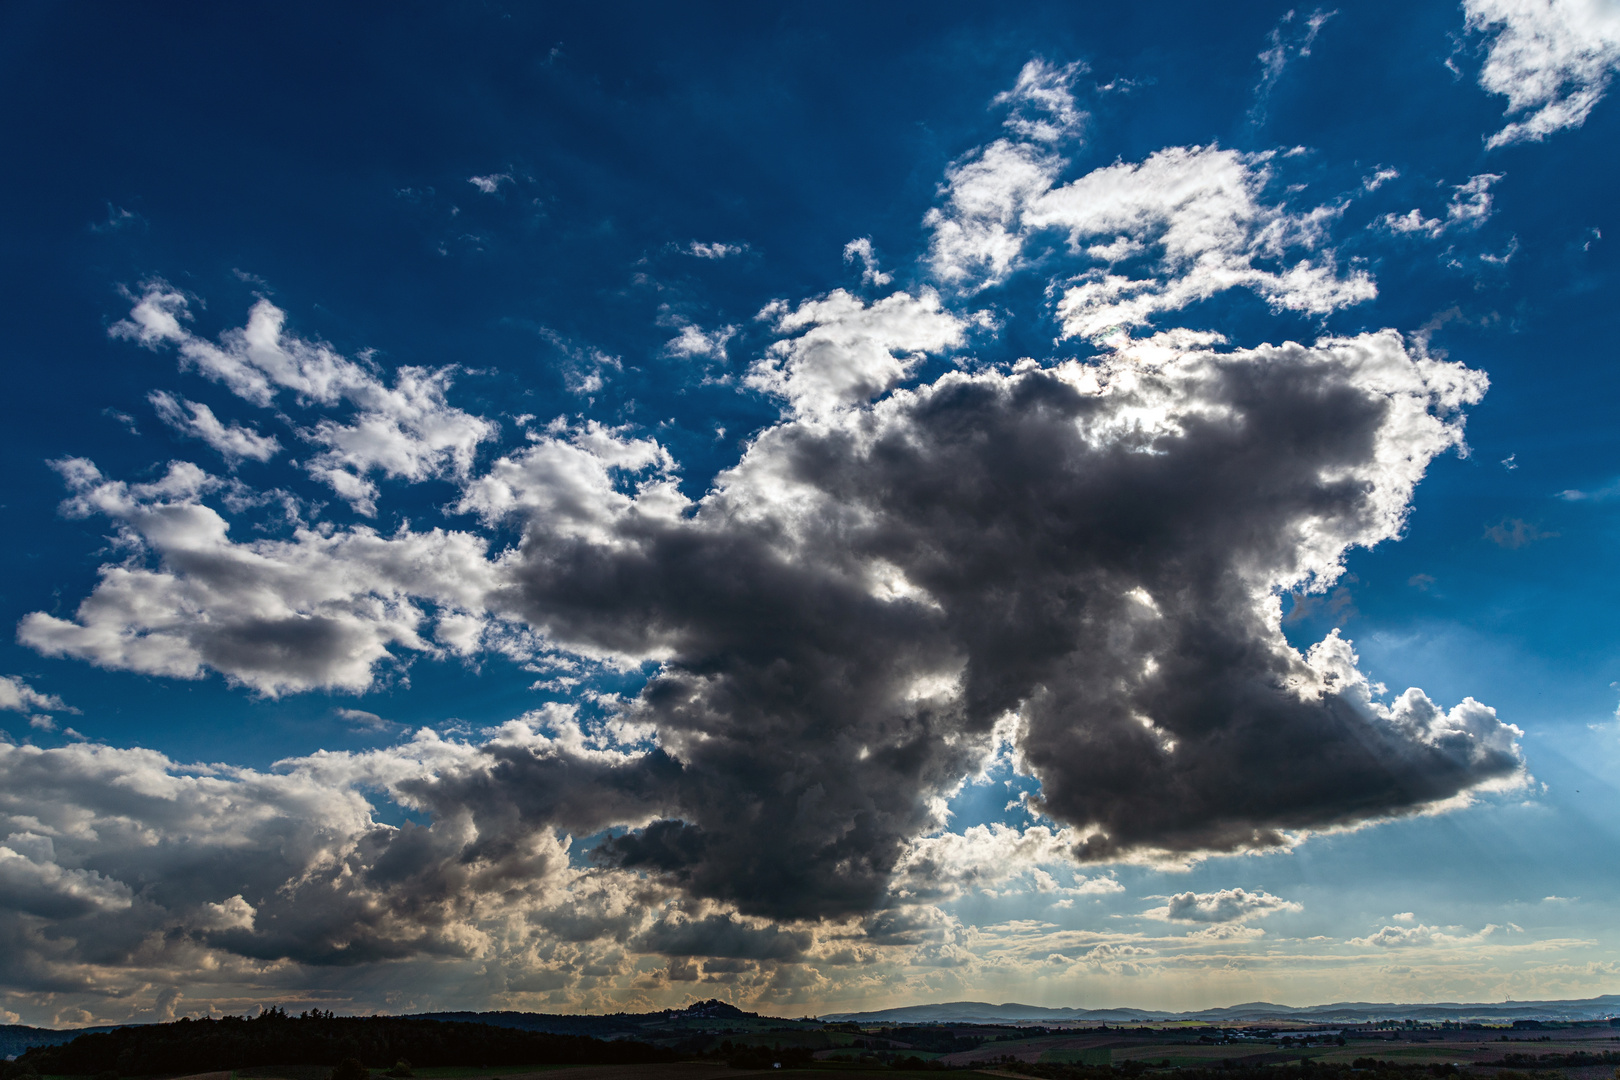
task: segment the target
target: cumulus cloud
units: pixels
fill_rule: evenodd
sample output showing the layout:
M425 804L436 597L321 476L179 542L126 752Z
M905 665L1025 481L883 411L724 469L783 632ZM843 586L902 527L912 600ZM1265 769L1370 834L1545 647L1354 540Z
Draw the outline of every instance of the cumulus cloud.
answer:
M1367 936L1349 939L1349 944L1387 949L1400 949L1477 943L1497 932L1501 927L1491 924L1472 934L1450 933L1445 929L1420 923L1414 925L1386 925L1378 931Z
M925 290L915 297L902 291L868 305L840 288L820 299L805 301L795 308L779 301L759 313L781 337L749 371L745 384L786 400L792 412L806 416L823 417L842 407L863 403L903 379L927 353L938 353L963 341L966 322L944 309L937 294Z
M378 732L393 730L397 725L370 711L350 708L337 708L332 712L335 716L357 729Z
M72 493L62 508L71 517L101 516L112 523L131 560L102 567L97 585L70 621L44 612L32 612L19 623L18 640L47 655L71 655L105 667L190 679L210 668L268 696L318 687L357 690L372 684L374 666L391 657L390 647L440 655L456 650L422 635L431 619L421 600L433 604L440 626L458 615L484 611L483 596L494 585L484 539L468 533L436 530L385 537L370 529L298 528L290 540L231 541L227 519L203 501L221 482L194 465L175 462L159 480L141 484L109 479L87 460L71 459L56 463Z
M299 436L323 448L309 459L306 467L363 515L374 516L378 491L370 473L415 482L436 476L465 477L470 469L479 444L496 436L498 426L450 405L445 397L455 369L403 366L396 371L390 387L370 366L343 357L326 345L287 333L285 312L263 298L254 304L245 327L224 332L217 344L193 335L185 326L193 318L187 297L163 283L154 281L135 301L129 316L113 325L111 333L154 349L173 344L187 367L194 368L253 404L270 408L284 389L303 407L349 407L350 414L340 419L323 416ZM237 428L235 438L208 413L193 411L188 430L201 436L219 426L219 437L238 451L271 451L257 436ZM178 404L165 395L160 414L172 404L174 416L183 421Z
M514 837L497 846L478 845L465 817L449 814L430 828L380 826L357 785L389 786L475 756L478 751L424 734L406 746L368 757L329 755L286 763L281 773L181 765L153 751L78 745L53 750L0 744L0 833L11 833L0 847L0 936L12 944L12 984L73 979L75 964L99 957L101 963L142 968L195 964L211 953L336 965L419 954L468 955L489 949L478 923L482 911L541 901L562 884L567 864L566 845L551 836ZM43 917L73 938L73 949L50 948L26 928ZM507 736L536 745L533 731L513 729Z
M924 220L931 233L930 262L939 279L966 290L987 287L1003 282L1020 264L1024 245L1022 218L1027 209L1051 190L1065 162L1044 145L1000 139L949 168L942 190L944 204L930 210Z
M1342 208L1324 205L1297 214L1260 198L1268 178L1264 155L1244 155L1208 146L1161 150L1138 165L1122 163L1100 169L1044 197L1024 219L1031 228L1055 227L1066 232L1071 250L1083 250L1098 265L1064 293L1057 306L1066 335L1093 336L1114 325L1129 327L1148 323L1157 313L1177 310L1231 288L1251 289L1276 309L1321 314L1374 297L1376 290L1369 276L1358 270L1340 276L1331 252L1323 249L1327 226ZM1145 255L1154 272L1144 278L1116 272ZM1290 252L1305 256L1292 262Z
M685 358L704 357L715 360L726 360L726 344L737 334L738 327L734 325L725 325L708 332L692 323L682 322L678 334L667 341L664 348L669 355Z
M877 904L915 837L937 829L939 798L978 769L1003 718L1015 716L1018 766L1040 780L1037 809L1075 830L1071 852L1082 861L1240 850L1290 843L1290 830L1339 827L1410 812L1522 775L1515 731L1471 699L1447 712L1416 689L1382 703L1336 634L1301 655L1281 637L1278 591L1295 585L1325 588L1340 574L1343 551L1396 535L1426 462L1460 440L1457 410L1484 388L1480 377L1457 365L1409 353L1395 333L1318 344L1217 352L1166 347L1089 364L1024 365L1011 372L953 373L862 407L786 421L766 431L701 501L685 513L639 513L628 494L586 527L536 514L503 601L561 640L664 663L629 712L681 766L653 824L604 844L599 857L760 916L846 915Z
M658 442L592 421L571 429L566 423L554 423L543 433L531 433L531 445L519 452L496 459L485 474L467 485L457 510L478 515L487 525L509 519L533 521L551 537L587 539L610 544L627 519L678 518L690 504L678 489L676 461Z
M951 900L971 890L991 891L1008 886L1018 879L1026 879L1038 892L1068 895L1105 895L1124 891L1122 886L1114 877L1075 875L1073 885L1063 886L1045 868L1070 864L1077 837L1069 830L1038 825L1022 830L999 822L971 827L960 833L944 831L915 840L898 860L893 887L902 899Z
M1068 253L1085 266L1055 304L1065 336L1095 337L1138 326L1235 287L1251 290L1275 309L1321 315L1374 297L1377 287L1363 270L1340 271L1326 231L1344 207L1326 204L1298 212L1265 200L1271 156L1198 146L1166 148L1135 164L1122 162L1100 168L1066 185L1054 186L1064 163L1042 147L1000 140L949 172L944 203L926 217L933 234L932 265L941 279L966 288L1000 283L1019 266L1031 239L1048 229L1065 235Z
M505 724L481 743L447 741L424 729L406 744L358 754L323 753L278 762L272 771L179 763L157 752L82 744L58 749L0 744L0 937L7 949L6 985L13 991L135 994L189 977L192 985L267 984L312 968L342 968L415 958L425 965L496 974L485 992L569 994L577 1002L648 969L637 957L669 957L689 981L701 977L763 996L824 981L808 964L828 956L828 928L788 925L690 904L627 871L582 866L570 856L572 839L545 821L590 830L607 820L634 820L643 799L621 767L629 760L608 735L587 733L566 709L551 709ZM374 803L379 794L433 823L392 826L377 821ZM528 795L514 803L511 781L522 780Z
M1489 92L1508 97L1506 116L1515 118L1486 140L1489 148L1527 141L1540 141L1558 131L1581 126L1597 103L1603 99L1620 61L1620 5L1611 0L1464 0L1468 28L1490 37L1487 57L1479 75L1479 85Z
M1144 916L1167 921L1208 924L1242 923L1250 919L1280 912L1297 912L1303 910L1302 905L1275 896L1263 891L1250 892L1239 888L1201 894L1189 891L1171 896L1165 905L1143 912Z

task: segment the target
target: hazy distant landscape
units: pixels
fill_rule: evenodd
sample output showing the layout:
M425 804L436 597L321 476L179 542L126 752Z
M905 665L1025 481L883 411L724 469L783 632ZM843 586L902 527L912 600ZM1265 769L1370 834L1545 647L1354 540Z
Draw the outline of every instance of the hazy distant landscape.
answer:
M1422 1076L1589 1080L1620 1074L1620 1001L1613 996L1582 1001L1406 1006L1344 1004L1298 1008L1256 1003L1190 1014L1150 1014L1134 1010L1067 1010L961 1002L849 1016L792 1019L763 1016L712 999L681 1010L601 1016L502 1012L396 1017L341 1017L316 1011L293 1016L274 1008L259 1015L72 1031L9 1026L0 1031L7 1059L0 1080L156 1080L161 1077L194 1080L526 1080L532 1074L569 1069L590 1080L707 1080L764 1071L875 1072L890 1076L955 1075L967 1080L990 1075L1038 1080L1082 1080L1174 1074L1179 1080L1285 1078L1296 1072L1325 1080L1341 1074L1407 1080Z

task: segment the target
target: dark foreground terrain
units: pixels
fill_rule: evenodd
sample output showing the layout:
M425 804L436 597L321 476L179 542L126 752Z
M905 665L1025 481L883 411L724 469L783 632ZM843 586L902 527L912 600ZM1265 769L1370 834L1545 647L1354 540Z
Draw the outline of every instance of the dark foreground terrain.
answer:
M1018 1080L1246 1080L1428 1080L1448 1077L1481 1080L1620 1080L1620 1027L1601 1021L1502 1024L1400 1021L1331 1025L1296 1019L1239 1027L1180 1021L1123 1025L974 1023L889 1024L762 1017L715 1001L660 1013L591 1017L514 1013L449 1014L409 1017L341 1017L318 1011L294 1016L273 1008L255 1017L190 1020L71 1033L49 1032L12 1062L0 1064L0 1080L456 1080L543 1080L540 1074L569 1069L572 1080L718 1080L786 1069L822 1073L878 1073L893 1080Z

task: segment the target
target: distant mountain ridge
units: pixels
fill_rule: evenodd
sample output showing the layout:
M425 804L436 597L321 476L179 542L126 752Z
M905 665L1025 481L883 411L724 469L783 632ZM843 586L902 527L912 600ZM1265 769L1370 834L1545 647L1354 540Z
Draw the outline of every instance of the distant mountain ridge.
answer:
M1121 1023L1165 1021L1252 1022L1291 1019L1346 1023L1404 1019L1436 1021L1541 1020L1563 1021L1602 1020L1620 1016L1620 994L1573 1000L1487 1003L1436 1003L1414 1004L1348 1002L1300 1007L1258 1002L1187 1012L1117 1008L1093 1009L1040 1007L1014 1003L954 1002L867 1011L824 1014L821 1020L866 1023L955 1023L1072 1022Z

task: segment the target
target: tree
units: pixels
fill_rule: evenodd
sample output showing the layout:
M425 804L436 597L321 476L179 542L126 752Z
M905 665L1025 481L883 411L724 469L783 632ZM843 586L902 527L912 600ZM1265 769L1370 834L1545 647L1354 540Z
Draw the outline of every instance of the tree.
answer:
M370 1073L358 1058L350 1057L343 1059L333 1071L329 1080L370 1080Z

